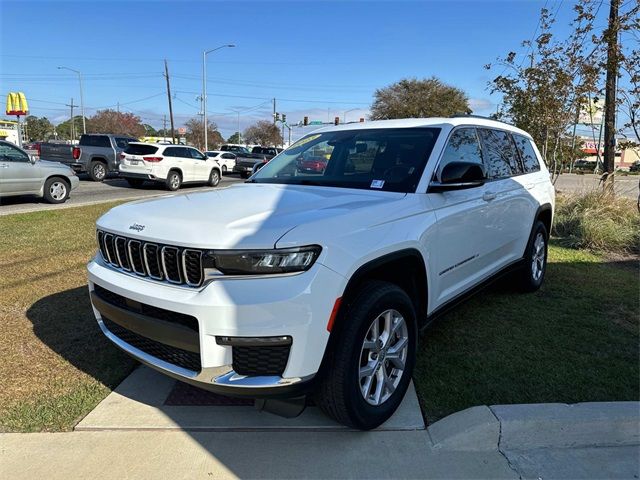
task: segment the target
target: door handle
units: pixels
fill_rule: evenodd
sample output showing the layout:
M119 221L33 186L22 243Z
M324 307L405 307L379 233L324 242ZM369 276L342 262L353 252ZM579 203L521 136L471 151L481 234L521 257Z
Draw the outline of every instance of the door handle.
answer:
M529 183L531 184L526 184L525 187L527 190L531 190L535 188L535 184L533 183Z
M484 201L491 201L495 199L497 195L495 192L485 192L482 197Z

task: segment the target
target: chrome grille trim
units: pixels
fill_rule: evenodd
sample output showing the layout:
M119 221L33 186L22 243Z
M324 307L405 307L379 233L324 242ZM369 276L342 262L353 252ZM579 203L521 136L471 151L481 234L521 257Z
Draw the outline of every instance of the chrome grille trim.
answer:
M158 258L159 245L152 243L145 243L143 247L143 256L145 267L148 273L149 277L155 280L164 280L162 273L163 270ZM156 251L155 260L156 263L160 272L160 276L156 276L151 273L152 271L149 266L148 251L147 252L148 247L155 247Z
M130 261L131 267L134 273L143 276L147 275L147 271L145 271L145 262L143 250L142 246L142 242L135 240L129 240L127 245ZM133 260L134 257L132 249L133 244L138 246L134 247L138 249L140 259L142 263L142 271L137 271L135 262Z
M189 286L196 287L200 286L202 284L203 278L202 257L203 253L201 250L189 249L184 249L182 252L182 270L184 274L185 281ZM196 283L192 281L189 277L189 272L187 268L186 262L186 258L188 254L193 252L198 255L198 268L199 276Z
M122 272L151 280L169 283L173 285L195 288L201 287L204 283L205 273L203 267L204 250L168 245L164 245L131 238L97 229L96 234L100 255L106 264Z
M124 269L126 271L132 271L131 264L130 255L127 259L128 252L127 245L127 239L121 236L117 236L114 241L114 246L118 263L120 268ZM124 254L125 258L123 259L120 254L120 249L118 246L121 241L125 250Z
M177 247L163 246L161 250L161 256L162 268L164 275L165 279L171 283L178 284L183 283L183 275L181 271L180 258L180 251ZM167 259L166 259L168 251L175 251L175 267L178 274L178 280L172 279L168 273L167 264Z

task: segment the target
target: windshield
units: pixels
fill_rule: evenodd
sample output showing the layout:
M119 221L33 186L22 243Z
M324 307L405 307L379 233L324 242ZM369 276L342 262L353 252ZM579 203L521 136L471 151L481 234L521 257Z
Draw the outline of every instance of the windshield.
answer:
M308 135L275 157L252 177L250 182L326 186L347 188L368 189L409 193L415 191L440 130L439 128L422 128L375 129L328 132Z

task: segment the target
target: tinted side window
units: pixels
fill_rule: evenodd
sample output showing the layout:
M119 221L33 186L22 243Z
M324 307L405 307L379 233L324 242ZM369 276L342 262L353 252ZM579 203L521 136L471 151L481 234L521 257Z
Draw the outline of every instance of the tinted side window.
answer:
M185 157L199 160L203 160L203 155L198 151L192 148L184 148L185 152Z
M523 136L514 134L513 137L518 150L526 173L536 172L540 170L540 167L538 159L530 140Z
M125 138L119 137L121 138L116 138L114 139L117 146L118 147L123 149L127 148L128 144L133 141L137 141L130 138Z
M19 149L10 145L4 143L0 143L0 161L15 162L25 162L25 163L30 161L29 157L26 153Z
M129 144L125 151L126 154L137 155L147 155L156 153L158 149L157 147L152 145L138 144Z
M183 150L179 147L167 147L164 151L164 155L167 156L174 157L178 157L182 156L180 151Z
M111 143L108 137L103 135L83 135L80 140L79 144L85 146L106 147L111 148Z
M443 153L438 171L441 172L443 167L450 162L462 161L483 164L483 160L479 141L475 128L459 128L451 135Z
M229 153L225 153L221 155L222 158L227 159L233 159L237 157L233 154Z
M484 157L487 165L489 177L494 179L503 178L507 178L522 173L522 169L520 165L517 152L511 136L508 132L497 130L480 128L479 133L482 140Z

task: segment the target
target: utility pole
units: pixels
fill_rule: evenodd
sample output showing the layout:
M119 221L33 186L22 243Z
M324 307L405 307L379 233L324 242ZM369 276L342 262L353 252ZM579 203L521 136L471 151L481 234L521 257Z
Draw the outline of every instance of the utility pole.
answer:
M617 74L618 76L619 62L618 41L619 21L618 19L620 0L610 0L610 8L608 28L605 33L605 37L607 42L607 52L606 73L605 96L604 129L604 172L610 174L614 172L615 156L615 129Z
M73 98L71 98L71 100L70 104L66 104L66 106L70 107L70 118L71 122L70 127L70 131L71 141L75 140L75 125L74 116L73 111L74 113L74 107L75 107Z
M170 87L170 83L168 67L167 61L165 58L164 62L165 68L165 74L167 90L168 102L170 119L171 129L172 144L175 144L175 136L174 123L172 105L172 101Z
M274 126L276 123L276 98L273 98L273 120Z
M166 137L167 121L166 115L167 114L163 115L163 141L166 141Z

